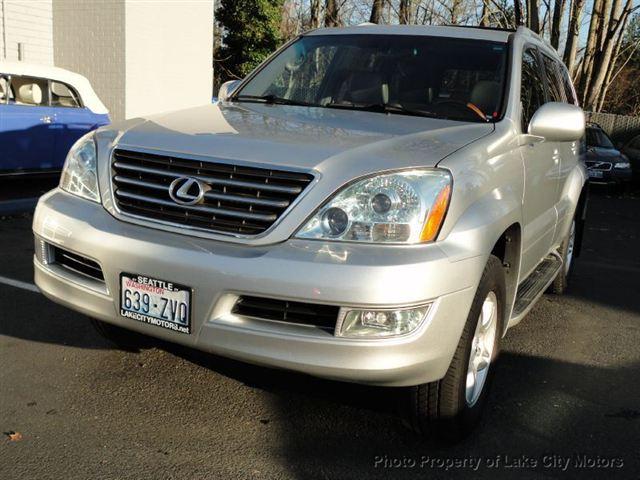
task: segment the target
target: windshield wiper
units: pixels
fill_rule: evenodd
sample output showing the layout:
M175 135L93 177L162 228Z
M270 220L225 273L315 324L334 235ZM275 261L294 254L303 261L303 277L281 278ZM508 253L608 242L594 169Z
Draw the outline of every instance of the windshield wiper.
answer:
M430 111L415 109L410 109L398 104L391 103L369 104L343 103L329 103L323 106L327 108L356 110L367 111L379 113L397 114L433 118L443 118L442 116Z
M272 94L268 94L266 95L239 95L232 97L232 100L271 104L285 105L298 106L318 106L307 102L292 100L276 96Z

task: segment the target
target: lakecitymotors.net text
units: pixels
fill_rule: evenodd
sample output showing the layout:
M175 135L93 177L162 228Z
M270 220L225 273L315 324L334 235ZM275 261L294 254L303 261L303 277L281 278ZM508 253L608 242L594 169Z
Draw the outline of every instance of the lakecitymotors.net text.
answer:
M536 457L523 455L515 456L498 454L494 456L442 457L424 455L419 457L403 456L375 455L374 460L374 468L383 469L417 469L456 470L465 469L476 471L481 468L494 469L542 469L564 471L572 469L621 469L625 466L623 458L584 454L564 455L550 454Z

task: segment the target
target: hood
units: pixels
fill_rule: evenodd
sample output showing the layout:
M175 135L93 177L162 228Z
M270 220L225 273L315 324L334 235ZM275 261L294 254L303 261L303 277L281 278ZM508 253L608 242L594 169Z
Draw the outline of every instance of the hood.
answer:
M624 160L621 156L621 152L616 149L597 147L587 147L587 161L605 161L614 162L617 160L623 161Z
M456 150L493 131L493 124L469 123L427 118L333 109L244 103L227 103L200 107L154 116L139 122L132 122L133 126L124 132L118 142L121 148L131 147L181 155L238 161L251 164L326 172L336 163L342 165L340 169L354 175L394 168L418 166L434 166L442 159Z

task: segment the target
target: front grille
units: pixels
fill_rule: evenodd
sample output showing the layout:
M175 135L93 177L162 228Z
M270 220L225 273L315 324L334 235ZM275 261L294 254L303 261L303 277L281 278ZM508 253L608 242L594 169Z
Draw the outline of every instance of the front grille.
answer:
M203 161L178 157L121 150L114 151L112 167L115 202L120 211L154 220L208 231L247 235L257 235L268 229L283 213L314 178L310 174ZM182 177L191 177L199 180L211 188L205 194L203 202L192 206L183 206L173 201L169 194L169 187L172 181Z
M241 296L232 309L232 313L243 316L252 317L260 319L284 322L318 327L333 334L336 324L340 307L334 306L297 302L249 296Z
M612 168L612 163L608 162L596 161L586 161L585 163L587 167L587 168L597 170L610 171Z
M104 282L104 276L99 264L92 260L56 246L51 246L51 257L52 259L50 263L58 265L75 274L79 274L99 281Z

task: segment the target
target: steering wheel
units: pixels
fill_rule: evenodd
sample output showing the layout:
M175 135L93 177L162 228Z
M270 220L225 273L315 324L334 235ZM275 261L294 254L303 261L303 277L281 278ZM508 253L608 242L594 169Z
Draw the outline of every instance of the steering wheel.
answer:
M487 122L487 117L483 111L476 105L470 102L465 102L460 100L452 99L444 99L437 102L434 106L437 107L441 106L448 105L457 109L467 115L472 113L480 117L483 121Z

